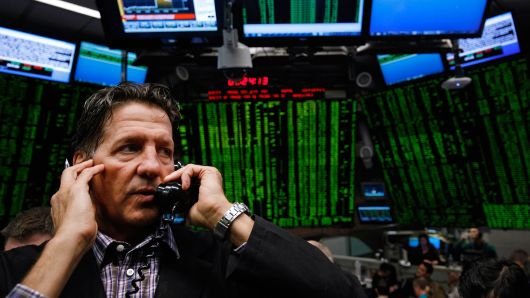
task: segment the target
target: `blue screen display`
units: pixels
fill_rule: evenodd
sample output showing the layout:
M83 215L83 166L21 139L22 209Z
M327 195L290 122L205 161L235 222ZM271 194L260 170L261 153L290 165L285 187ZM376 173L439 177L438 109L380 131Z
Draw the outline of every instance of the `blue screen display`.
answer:
M385 198L385 191L384 184L380 183L368 183L364 182L366 183L362 183L362 192L365 199L372 199Z
M431 236L429 236L429 241L435 248L439 250L441 241L439 238ZM419 245L419 238L417 237L409 237L409 244L408 242L409 247L418 247Z
M81 42L78 59L74 76L75 81L107 86L116 85L121 81L121 64L122 52L119 50L109 49L108 47L86 42ZM146 77L147 71L146 67L130 65L136 58L136 54L132 53L128 53L127 81L139 83L144 83Z
M369 31L369 36L416 36L429 35L433 36L442 35L467 34L476 34L480 31L481 25L486 8L487 0L402 0L373 0L370 18Z
M23 32L0 27L0 72L10 74L66 83L70 81L70 77L74 61L76 45L72 43Z
M393 218L391 212L390 206L358 206L357 209L360 223L371 223L375 224L380 223L389 223L393 222Z
M444 72L444 66L441 54L437 53L435 54L411 54L389 55L377 55L377 57L382 73L384 80L387 85L391 85L406 81L408 81Z
M459 48L463 51L460 55L461 61L461 66L465 67L490 61L513 55L520 53L520 48L512 14L510 12L489 18L485 21L484 29L481 38L459 39ZM454 69L454 59L452 54L448 54L447 59L450 66Z

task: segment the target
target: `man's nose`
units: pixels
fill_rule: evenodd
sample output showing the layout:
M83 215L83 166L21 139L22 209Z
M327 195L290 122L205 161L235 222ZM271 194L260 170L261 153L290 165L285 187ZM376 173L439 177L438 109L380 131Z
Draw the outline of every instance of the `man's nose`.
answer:
M161 162L157 153L155 149L147 148L142 155L142 159L138 168L138 173L141 175L145 175L151 177L158 176L161 170L162 166Z

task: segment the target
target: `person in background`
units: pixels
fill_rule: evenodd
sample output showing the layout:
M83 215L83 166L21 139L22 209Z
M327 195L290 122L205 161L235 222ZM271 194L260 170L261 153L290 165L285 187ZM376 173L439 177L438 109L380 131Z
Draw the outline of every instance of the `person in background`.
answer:
M529 297L530 291L526 275L519 265L513 262L505 260L498 260L487 258L476 261L462 272L459 285L459 292L463 298L518 298Z
M430 285L430 281L423 277L418 277L413 280L412 284L415 297L420 298L428 298L432 297L431 293Z
M470 265L477 260L487 258L496 259L497 257L496 249L490 244L483 239L483 234L477 227L473 227L468 230L467 234L457 243L456 248L460 257L462 265L464 268Z
M460 275L460 273L456 271L450 271L447 276L448 282L448 288L447 295L448 293L448 298L460 298L460 295L458 291L458 287Z
M51 216L51 211L50 207L46 207L34 207L22 211L15 216L1 232L1 233L5 240L4 249L6 251L22 246L29 245L39 245L51 238L53 234L53 224Z
M55 234L45 245L20 247L0 254L0 295L10 297L188 297L217 298L297 296L316 298L332 297L339 298L355 297L352 283L335 264L302 238L276 226L257 215L251 215L245 204L229 202L224 192L222 174L214 167L190 164L175 169L175 157L180 111L168 87L157 84L122 84L97 91L85 101L72 144L72 165L63 170L58 191L50 198ZM158 185L168 182L180 182L179 193L198 194L186 214L186 222L198 229L184 225L174 225L155 195Z
M372 278L372 288L374 289L374 293L375 297L379 297L381 295L385 295L391 298L396 297L400 289L399 284L397 277L397 272L395 268L392 264L388 263L381 263L378 269Z
M429 238L427 234L421 234L418 236L419 242L418 249L417 253L419 261L419 262L423 262L433 264L431 265L436 265L440 263L440 255L438 250L430 243Z
M512 252L512 253L509 260L515 263L522 268L525 273L530 285L530 262L528 254L525 250L521 249L517 249Z
M441 298L448 297L441 285L434 281L433 281L431 277L434 271L433 266L429 263L421 262L418 266L414 277L406 279L401 287L402 289L399 296L405 298L411 297L415 297L414 292L413 282L415 278L424 278L429 281L429 285L430 289L431 297L436 298Z

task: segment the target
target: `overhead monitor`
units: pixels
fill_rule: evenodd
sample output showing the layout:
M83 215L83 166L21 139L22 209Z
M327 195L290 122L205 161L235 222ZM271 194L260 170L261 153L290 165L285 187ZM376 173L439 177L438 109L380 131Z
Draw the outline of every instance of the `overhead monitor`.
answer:
M0 72L59 82L69 82L75 55L76 45L72 43L6 28L0 27Z
M460 55L461 66L466 67L514 55L520 53L520 48L513 18L511 12L509 12L486 19L483 32L481 38L459 39L459 46L462 51ZM453 54L447 54L448 64L453 68L455 63Z
M339 45L360 43L364 6L364 0L338 0L334 1L318 0L309 2L304 0L283 1L265 0L249 0L243 1L242 14L242 41L248 46L282 46L316 44L321 45Z
M444 61L440 53L424 53L420 54L393 54L377 55L377 59L386 85L392 85L431 76L437 74L443 73L445 69Z
M130 49L149 48L175 44L184 45L198 45L205 46L222 45L222 40L220 22L222 18L221 9L223 1L207 0L187 0L173 1L151 0L96 0L101 16L103 28L110 46Z
M428 236L429 242L438 250L439 250L441 245L441 241L440 238L432 236ZM416 236L411 236L410 238L409 236L408 246L411 247L418 247L419 245L419 238Z
M371 38L391 38L393 37L401 39L409 37L414 39L431 38L437 38L476 37L480 36L484 21L484 17L489 0L447 0L443 1L439 0L373 0L369 9L368 34Z
M386 194L385 190L384 183L378 182L362 182L361 187L362 195L365 200L373 200L384 199L386 198Z
M364 224L384 224L393 223L394 221L391 210L391 207L388 205L366 206L361 206L360 204L357 208L359 223Z
M105 46L81 41L74 76L74 80L78 82L89 83L108 86L117 85L121 80L121 75L122 51L111 49ZM128 53L127 77L127 81L140 83L144 83L147 72L147 67L141 66L136 66L131 64L136 60L136 53Z

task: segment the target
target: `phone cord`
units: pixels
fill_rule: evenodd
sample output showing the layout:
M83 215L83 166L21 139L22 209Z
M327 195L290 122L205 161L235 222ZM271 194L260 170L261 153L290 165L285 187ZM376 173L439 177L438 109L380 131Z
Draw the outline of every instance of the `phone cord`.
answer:
M155 258L161 242L164 236L168 229L168 222L165 220L163 220L159 228L156 230L154 238L151 241L151 245L146 249L142 250L141 257L141 261L142 265L138 267L137 272L138 277L131 280L131 286L133 289L126 292L125 297L129 298L140 290L140 288L136 283L143 281L145 278L143 271L149 268L148 258Z

